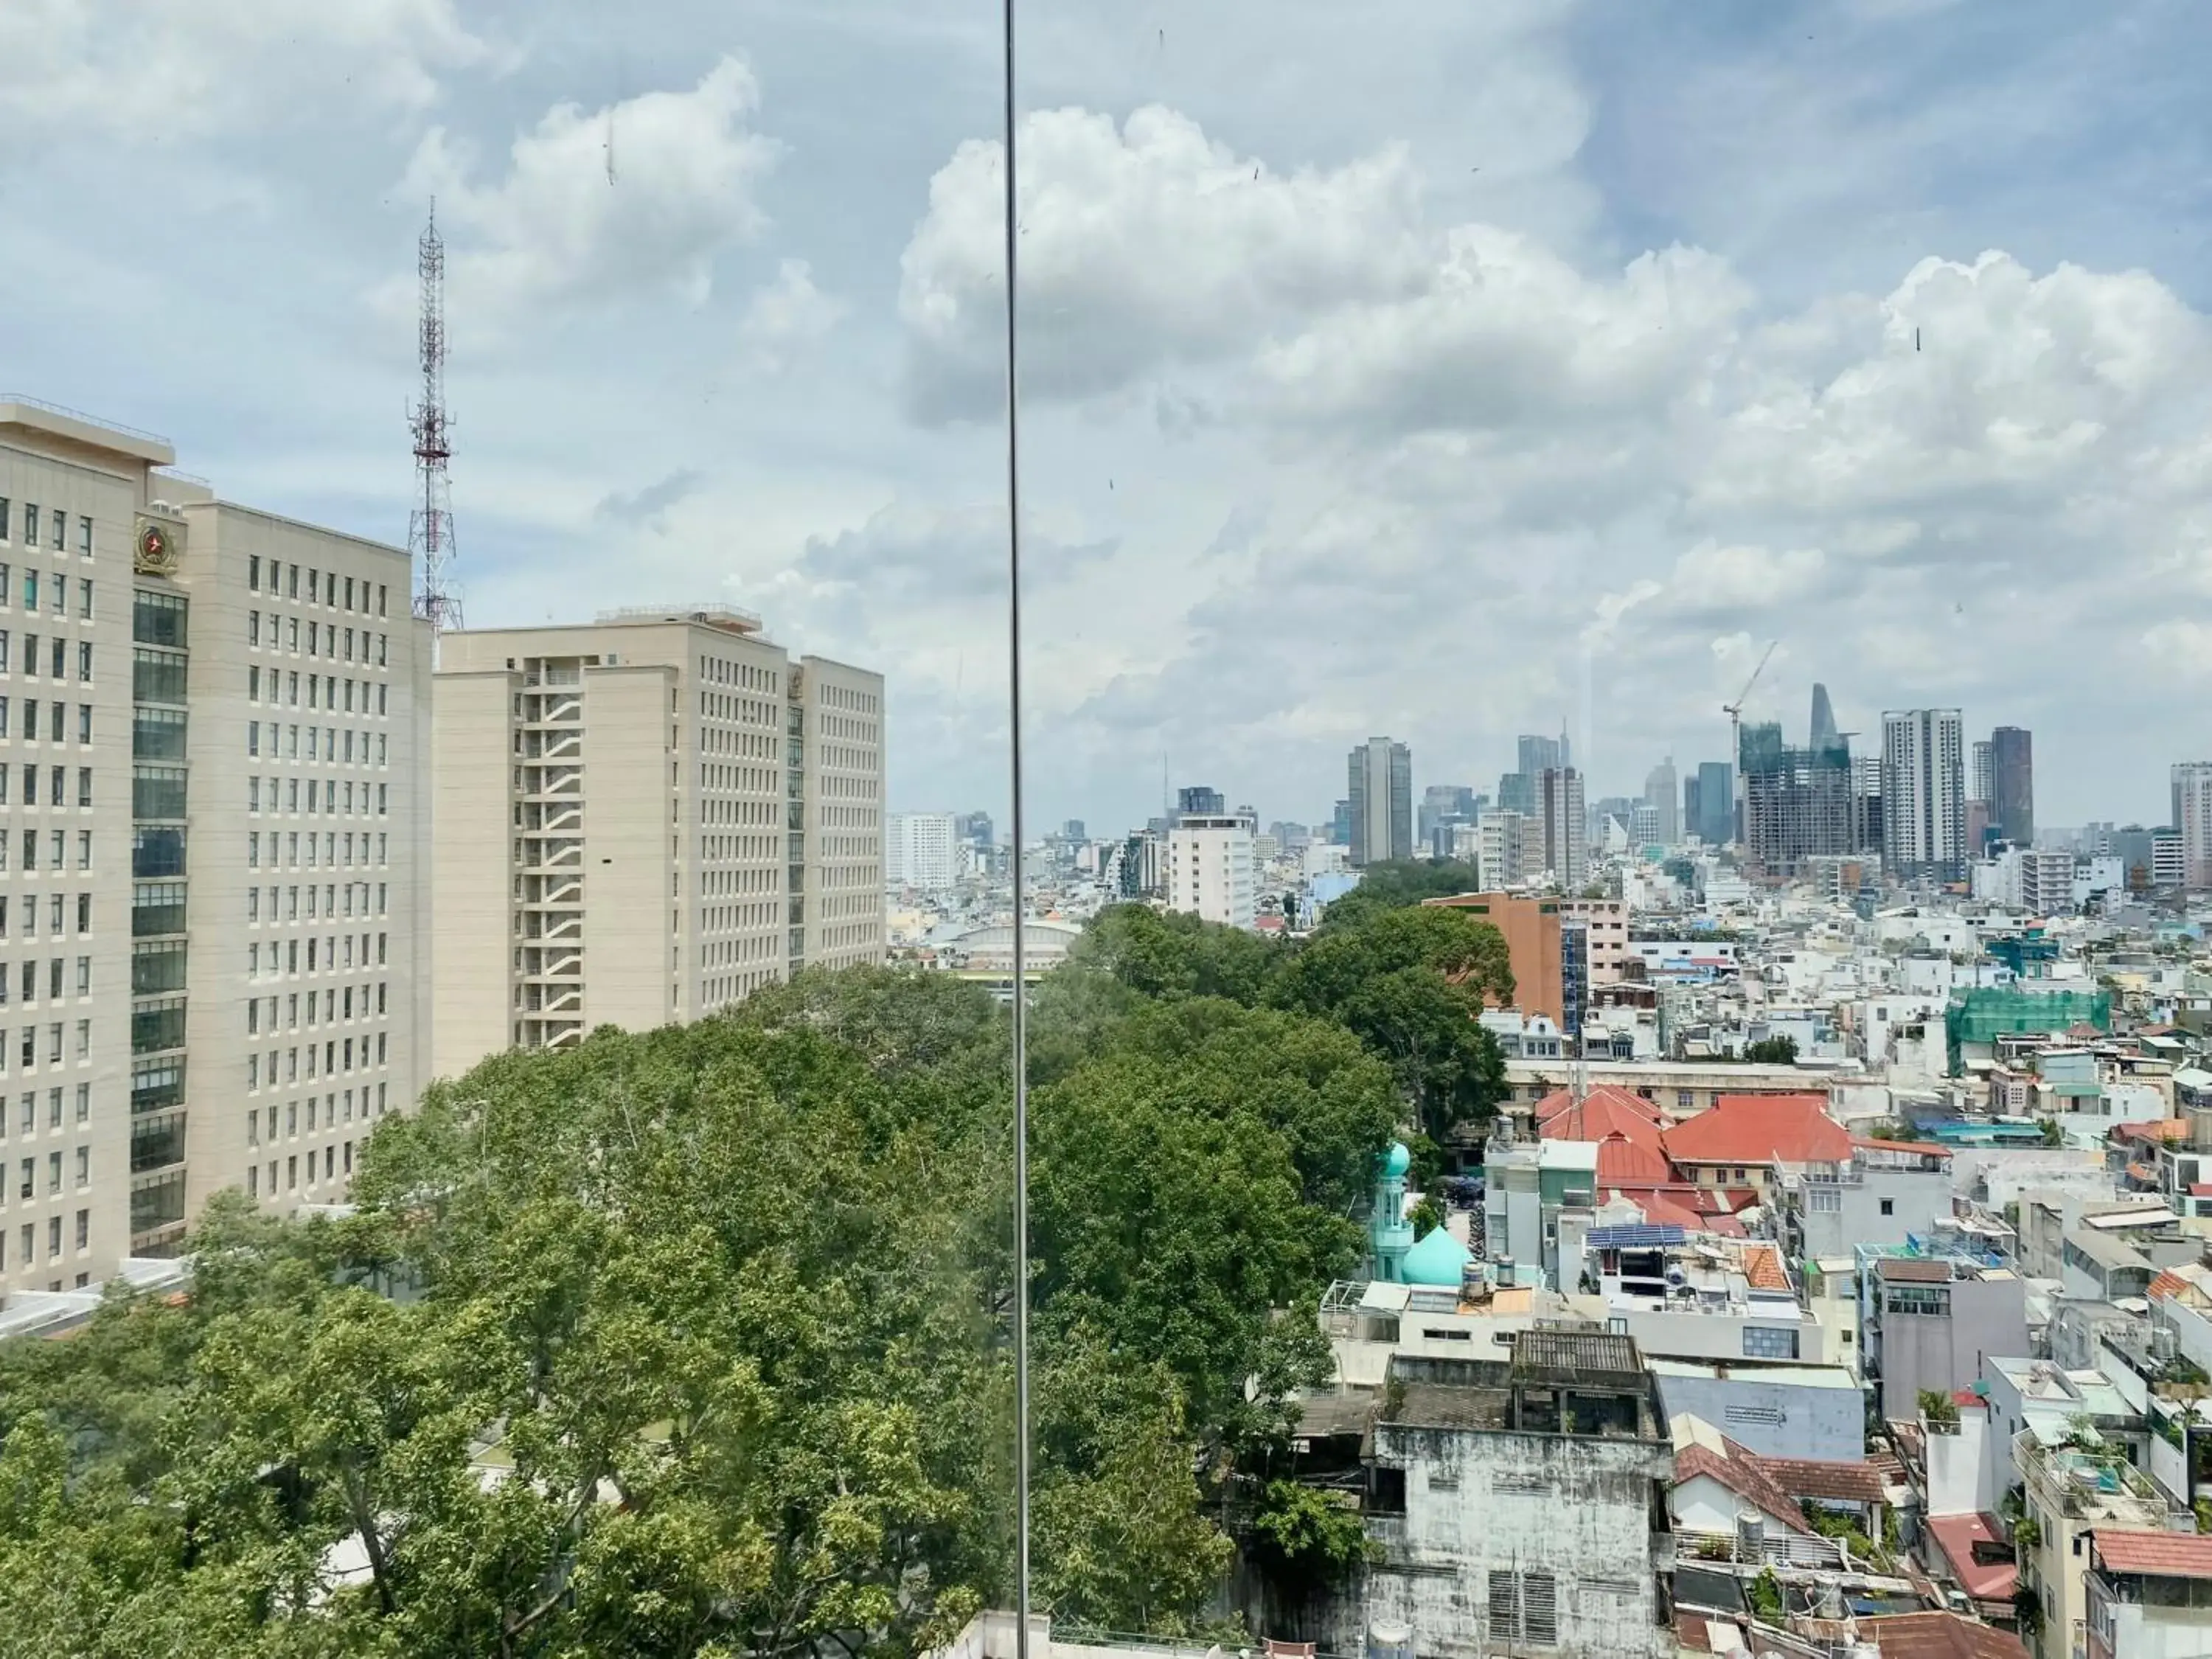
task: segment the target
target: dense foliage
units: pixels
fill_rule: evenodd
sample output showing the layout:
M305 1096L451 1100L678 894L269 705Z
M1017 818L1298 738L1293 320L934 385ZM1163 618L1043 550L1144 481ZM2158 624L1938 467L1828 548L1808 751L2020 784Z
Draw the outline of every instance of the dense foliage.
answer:
M278 1223L222 1196L197 1226L190 1294L111 1300L76 1333L0 1347L0 1651L104 1655L760 1655L907 1651L942 1638L1010 1589L1012 1259L1008 1060L1003 1012L950 976L884 970L809 976L702 1024L634 1036L605 1030L572 1052L495 1057L376 1130L344 1219ZM1172 1632L1204 1620L1239 1530L1264 1567L1338 1570L1350 1545L1340 1517L1301 1509L1282 1480L1299 1390L1327 1374L1313 1298L1358 1261L1360 1212L1376 1152L1411 1113L1439 1126L1487 1105L1472 1006L1504 971L1494 935L1449 911L1382 910L1326 930L1302 951L1136 909L1104 916L1037 996L1031 1144L1037 1589L1064 1620Z

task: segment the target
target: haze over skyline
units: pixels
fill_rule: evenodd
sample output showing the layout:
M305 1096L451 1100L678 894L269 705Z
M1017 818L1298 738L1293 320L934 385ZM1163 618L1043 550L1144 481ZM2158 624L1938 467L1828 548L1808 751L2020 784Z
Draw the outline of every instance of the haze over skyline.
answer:
M2179 3L1990 9L1920 0L1626 9L1528 3L1375 15L1233 0L1197 18L1162 5L1040 10L1022 39L1031 818L1119 828L1158 811L1160 765L1275 817L1310 817L1342 793L1345 751L1371 733L1409 743L1417 781L1492 786L1518 732L1571 727L1593 799L1727 752L1722 713L1770 638L1782 641L1746 713L1802 736L1813 681L1828 684L1843 730L1875 731L1884 707L1960 706L1969 730L2033 729L2039 822L2162 817L2168 764L2207 749L2185 714L2212 661L2212 166L2195 69L2212 57L2212 16ZM0 15L12 260L0 384L174 437L184 465L240 499L404 544L416 232L432 194L452 252L453 499L470 623L531 623L623 604L718 599L759 611L779 641L885 671L893 809L1005 808L995 15L945 0L617 11L576 4L386 0L304 11L238 0L159 9L106 0L38 0Z

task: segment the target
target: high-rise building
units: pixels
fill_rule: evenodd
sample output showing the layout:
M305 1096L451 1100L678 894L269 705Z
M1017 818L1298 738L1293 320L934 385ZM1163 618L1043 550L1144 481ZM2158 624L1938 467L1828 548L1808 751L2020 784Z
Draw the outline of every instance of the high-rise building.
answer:
M1729 763L1700 763L1696 777L1698 787L1698 805L1693 821L1684 826L1708 847L1723 847L1735 841L1733 767Z
M1499 809L1533 817L1536 810L1537 775L1522 772L1512 772L1501 775L1497 790L1497 805Z
M359 1144L381 1115L410 1107L428 1072L426 734L428 631L414 621L404 551L215 500L207 485L173 472L167 441L21 400L0 399L0 619L12 649L0 662L0 771L14 781L0 799L0 934L17 953L0 967L18 1024L0 1026L11 1200L0 1221L0 1290L69 1289L111 1276L125 1255L168 1255L210 1194L235 1186L274 1211L343 1196Z
M2024 728L2001 726L1993 731L1990 744L1991 760L1990 792L1985 798L1990 804L1992 825L2000 837L2024 848L2034 846L2034 829L2032 733Z
M1498 808L1480 813L1476 828L1478 878L1483 887L1493 890L1517 886L1535 873L1530 864L1531 820L1522 813Z
M955 815L956 837L968 845L981 850L988 851L994 847L995 841L994 823L987 812L976 811Z
M1114 873L1115 891L1125 899L1165 896L1165 838L1149 829L1132 832L1123 842Z
M1351 863L1356 867L1388 860L1403 860L1412 856L1414 830L1409 747L1378 736L1352 750L1348 758Z
M1784 744L1778 723L1759 722L1741 726L1740 763L1743 797L1741 839L1746 866L1753 872L1771 878L1794 878L1808 872L1811 860L1838 856L1856 850L1851 765L1847 745L1839 738L1825 749L1798 748Z
M952 888L960 872L958 819L951 813L893 813L886 818L885 852L885 883L890 888L916 888L928 892Z
M2179 763L2171 768L2172 824L2179 836L2182 884L2192 890L2212 889L2212 762Z
M1963 878L1966 857L1965 757L1961 719L1958 709L1918 709L1886 712L1883 716L1883 791L1884 862L1886 872L1903 879L1923 878L1948 882Z
M1340 799L1334 802L1328 826L1330 845L1349 848L1352 833L1351 801Z
M1221 816L1227 811L1224 798L1219 791L1206 786L1186 787L1178 790L1176 809L1178 815L1194 814L1204 816Z
M1477 793L1469 786L1431 785L1425 788L1416 817L1416 838L1419 846L1431 856L1441 858L1449 856L1450 831L1459 824L1473 823Z
M1568 763L1566 757L1567 741L1564 734L1558 738L1524 733L1517 738L1517 770L1533 778L1545 770L1561 767Z
M1558 767L1546 769L1539 777L1540 814L1538 821L1541 866L1565 892L1577 891L1586 878L1586 814L1583 779L1572 767Z
M1992 743L1988 740L1977 740L1971 745L1971 762L1967 796L1969 801L1992 802L1994 796L1994 764Z
M1882 757L1876 755L1851 757L1852 827L1853 852L1878 853L1883 846Z
M1656 841L1670 847L1680 842L1682 834L1676 769L1670 756L1650 771L1646 779L1644 799L1654 812Z
M884 956L883 687L879 674L819 658L791 659L750 615L717 606L606 612L593 624L447 633L441 639L435 710L437 1072L448 1076L504 1048L568 1047L603 1023L638 1030L699 1018L808 966L879 963Z
M1169 909L1194 914L1206 921L1250 929L1256 920L1255 823L1248 812L1215 814L1186 813L1180 816L1168 836L1165 865L1166 900Z
M1827 690L1824 684L1815 683L1812 688L1808 747L1815 752L1828 750L1842 745L1843 739L1838 729Z

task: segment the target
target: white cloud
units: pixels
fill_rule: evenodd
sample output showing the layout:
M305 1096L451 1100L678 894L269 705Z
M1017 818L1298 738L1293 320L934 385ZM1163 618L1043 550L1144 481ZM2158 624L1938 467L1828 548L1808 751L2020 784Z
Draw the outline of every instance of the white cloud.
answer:
M754 291L739 325L740 351L749 363L772 374L783 371L799 350L826 335L847 311L843 303L818 289L807 260L787 258L781 262L775 279Z
M1281 174L1207 137L1194 120L1166 107L1145 106L1118 128L1109 117L1079 108L1036 112L1024 118L1020 136L1019 284L1026 328L1023 370L1024 393L1046 398L1109 393L1167 369L1221 361L1250 350L1267 329L1349 300L1410 292L1424 276L1425 258L1414 231L1416 185L1404 151L1392 147L1337 169ZM931 181L929 210L902 254L899 307L909 343L908 396L929 417L987 412L996 406L1002 374L1004 148L994 141L965 143Z
M434 101L441 74L487 61L491 49L463 24L451 0L7 0L0 14L0 116L22 124L15 136L25 141L54 124L105 131L134 141L152 141L233 127L265 128L276 118L324 109L332 99L411 110Z
M766 222L755 192L781 154L781 144L750 130L759 93L750 70L735 57L725 57L688 92L654 91L589 112L572 102L556 105L511 144L504 177L479 184L474 157L441 127L425 135L409 167L404 187L411 194L436 196L441 221L454 228L449 267L454 289L489 317L529 307L597 301L663 289L697 307L713 289L714 257L725 246L757 235Z

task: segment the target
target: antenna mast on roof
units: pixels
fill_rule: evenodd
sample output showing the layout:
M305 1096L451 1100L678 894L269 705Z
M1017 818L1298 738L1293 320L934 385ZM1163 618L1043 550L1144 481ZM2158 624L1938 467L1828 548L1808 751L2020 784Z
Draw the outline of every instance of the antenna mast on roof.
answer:
M417 573L413 613L431 623L434 654L437 635L462 623L460 597L450 577L455 551L447 471L450 456L450 422L445 406L443 386L447 345L443 311L444 251L434 225L434 198L427 225L418 241L419 301L418 341L422 387L421 400L409 413L416 473L416 498L410 514L409 549Z

